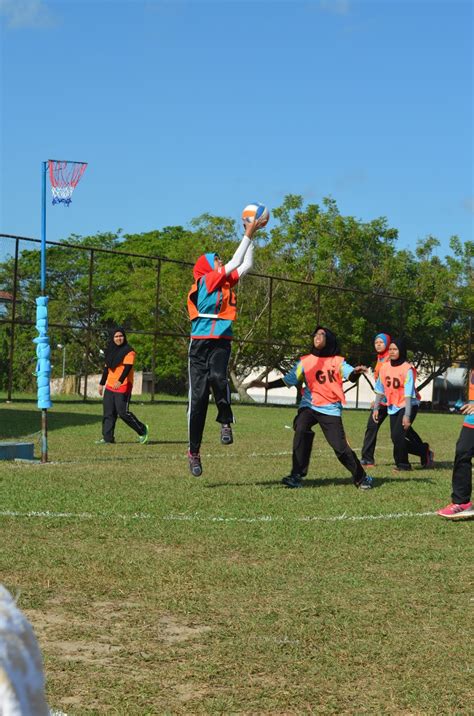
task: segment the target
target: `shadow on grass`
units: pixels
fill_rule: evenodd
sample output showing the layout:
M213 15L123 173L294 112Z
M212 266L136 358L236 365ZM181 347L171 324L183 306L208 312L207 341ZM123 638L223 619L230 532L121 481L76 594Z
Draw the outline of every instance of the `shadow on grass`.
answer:
M187 445L189 441L185 440L149 440L145 445L151 446L154 445L174 445L172 444L181 445L179 444ZM136 440L125 441L119 440L114 444L121 445L134 445L138 444L138 439Z
M28 436L41 430L41 411L17 410L2 410L0 407L0 439L5 439ZM102 418L98 414L70 412L66 410L59 410L55 407L54 411L48 411L48 432L58 429L96 424L101 422Z
M248 487L253 485L266 488L279 487L286 489L295 489L289 488L281 482L282 477L276 480L272 479L256 482L232 482L208 483L204 486L208 488L241 487ZM342 485L355 486L350 478L324 478L304 479L302 487L297 489L314 488L319 488L337 485ZM375 489L385 483L405 483L409 482L426 483L432 483L436 480L427 477L421 478L414 476L412 477L373 477Z

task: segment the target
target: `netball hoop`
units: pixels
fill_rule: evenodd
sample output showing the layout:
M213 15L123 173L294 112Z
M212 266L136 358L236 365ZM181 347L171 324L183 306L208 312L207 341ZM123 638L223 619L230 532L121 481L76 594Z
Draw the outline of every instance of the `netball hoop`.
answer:
M68 207L72 200L72 194L80 180L87 166L87 163L61 160L50 160L48 162L48 167L53 199L52 200L53 205L59 203L63 203Z
M36 345L37 363L36 367L38 407L41 411L41 463L48 463L48 429L47 412L52 406L50 394L50 376L51 372L50 353L50 342L48 332L48 297L46 293L46 215L47 175L49 174L53 199L52 204L64 203L67 207L71 202L72 194L87 167L87 163L80 162L50 159L41 163L41 188L42 192L41 211L40 283L41 294L36 300L36 328L39 334L32 340Z

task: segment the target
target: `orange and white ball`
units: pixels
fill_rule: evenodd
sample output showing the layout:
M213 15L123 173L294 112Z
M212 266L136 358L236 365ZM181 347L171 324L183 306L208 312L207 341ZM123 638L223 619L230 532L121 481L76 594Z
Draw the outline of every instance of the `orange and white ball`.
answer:
M261 220L261 226L264 226L268 223L270 216L268 209L264 204L254 202L248 205L243 209L242 214L242 219L245 225L250 224L257 220Z

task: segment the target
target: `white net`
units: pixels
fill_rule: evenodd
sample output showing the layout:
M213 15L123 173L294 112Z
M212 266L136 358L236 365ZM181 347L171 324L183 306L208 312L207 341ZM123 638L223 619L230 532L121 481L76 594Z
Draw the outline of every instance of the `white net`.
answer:
M66 186L62 187L51 187L51 190L53 199L53 203L66 202L70 202L72 194L74 190L74 186Z

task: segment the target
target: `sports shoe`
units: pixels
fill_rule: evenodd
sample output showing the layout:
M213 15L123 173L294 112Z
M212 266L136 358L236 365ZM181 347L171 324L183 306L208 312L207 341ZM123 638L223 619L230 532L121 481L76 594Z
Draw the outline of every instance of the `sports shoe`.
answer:
M191 473L194 477L198 477L202 475L202 465L200 455L199 453L192 453L188 451L188 455L189 467Z
M375 467L375 463L376 462L363 459L360 461L364 468L371 468Z
M434 467L434 453L430 448L428 444L426 444L426 456L424 460L422 460L422 467L425 469L433 469Z
M115 440L107 441L103 438L102 438L95 441L95 444L101 445L106 444L114 444L115 442Z
M145 444L148 442L149 436L149 426L147 425L145 425L146 432L142 435L138 437L138 442L141 444Z
M290 475L285 477L281 480L282 484L289 488L299 488L303 486L303 476L297 475Z
M357 481L354 483L356 487L357 488L363 490L368 490L373 488L373 478L369 476L365 475L361 480Z
M221 427L221 437L220 435L221 444L225 445L229 445L233 443L233 436L232 429L230 424L222 424Z
M474 507L472 502L462 504L458 504L452 503L445 507L437 511L438 515L445 518L455 520L474 518Z

